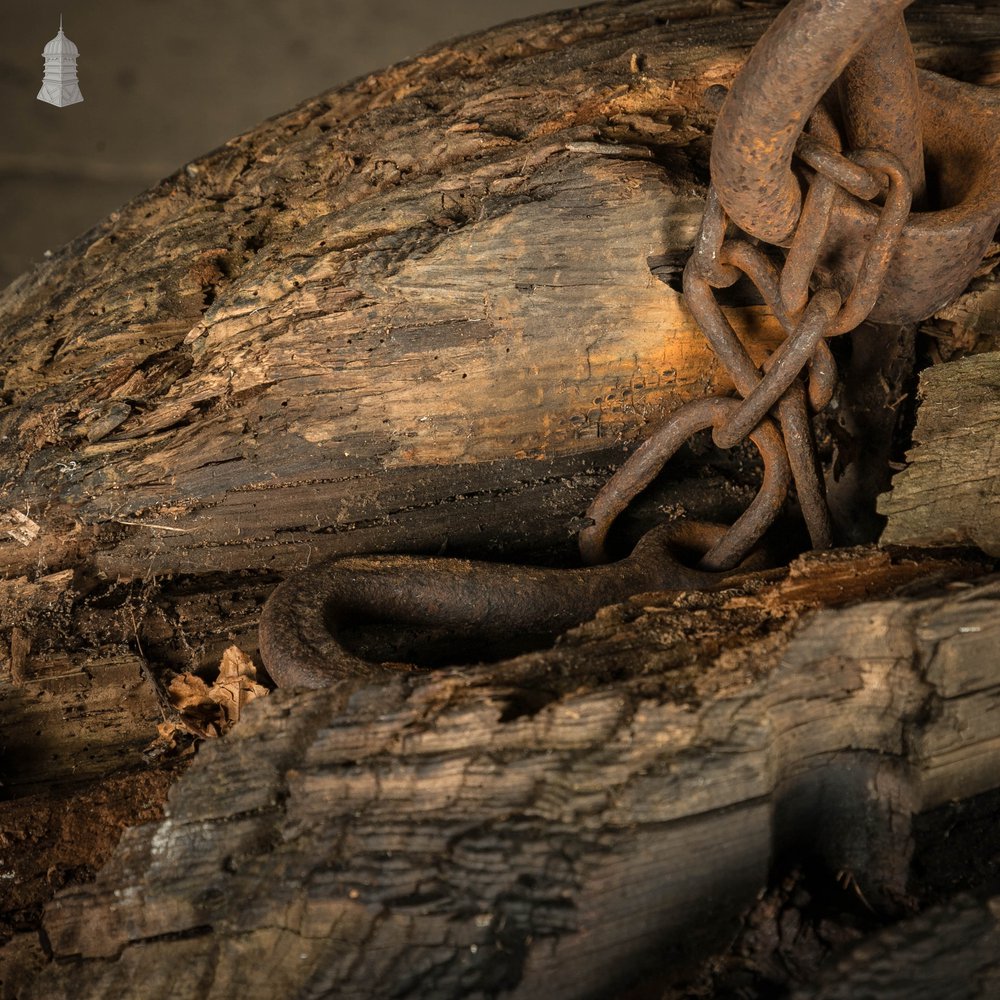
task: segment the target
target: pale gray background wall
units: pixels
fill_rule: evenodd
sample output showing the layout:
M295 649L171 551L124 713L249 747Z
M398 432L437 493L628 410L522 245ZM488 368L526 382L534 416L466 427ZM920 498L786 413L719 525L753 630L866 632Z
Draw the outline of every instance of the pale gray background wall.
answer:
M570 5L567 0L239 0L0 0L0 288L42 255L86 230L136 193L234 135L320 91L416 53L436 42L510 20ZM35 100L42 77L42 47L56 34L61 11L66 35L80 47L79 76L84 103L60 109Z

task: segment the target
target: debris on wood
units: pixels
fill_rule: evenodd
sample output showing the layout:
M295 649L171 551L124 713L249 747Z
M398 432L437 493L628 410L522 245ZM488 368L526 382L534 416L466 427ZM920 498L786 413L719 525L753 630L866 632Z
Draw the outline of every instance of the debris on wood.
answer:
M246 706L256 699L269 694L269 689L256 681L256 667L250 657L236 646L230 646L223 653L217 678L209 685L200 677L192 673L181 674L171 680L167 690L169 702L179 715L158 724L158 740L175 747L178 732L185 732L198 738L216 738L224 735L239 721Z
M22 545L29 545L36 540L41 531L41 526L35 521L20 511L12 509L0 512L0 528L10 537Z

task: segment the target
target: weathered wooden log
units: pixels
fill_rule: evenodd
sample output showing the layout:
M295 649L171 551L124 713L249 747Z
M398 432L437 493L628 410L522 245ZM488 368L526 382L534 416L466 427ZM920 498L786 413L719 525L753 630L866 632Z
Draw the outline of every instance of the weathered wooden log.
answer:
M163 716L160 696L144 658L124 640L141 626L143 614L128 606L90 607L73 584L73 570L28 579L0 580L0 887L0 940L37 925L45 902L67 880L86 878L105 862L125 827L160 815L163 799L178 770L173 760L153 769L143 754ZM8 969L23 965L13 960L16 945L0 959L0 995L9 996Z
M22 796L65 783L75 784L108 774L120 766L123 757L144 747L161 716L156 690L139 656L121 648L99 651L89 644L83 656L68 649L67 636L78 633L72 612L75 598L70 570L33 580L0 581L0 628L10 641L0 643L0 717L3 721L3 749L0 758L0 782L7 795ZM61 645L52 649L51 639L55 638Z
M699 217L712 112L700 102L706 86L726 82L781 3L727 0L645 0L550 15L444 45L420 57L306 102L191 164L0 293L0 452L5 488L2 516L30 518L30 536L0 542L0 570L21 573L44 559L52 569L88 561L109 575L289 568L345 550L528 547L568 540L592 493L649 420L681 402L726 384L674 290L650 274L650 262L669 268L690 246ZM987 74L1000 25L997 11L927 4L911 17L918 58L933 67ZM777 330L757 307L732 314L758 354L772 345Z
M907 457L907 467L894 478L892 491L881 498L880 511L889 518L882 538L886 543L929 546L974 546L1000 557L1000 352L976 355L925 370L921 375L920 390L921 401L914 433L915 446Z
M217 671L223 650L234 643L254 650L260 603L272 585L266 578L235 582L222 594L206 580L200 589L183 583L99 586L66 570L30 581L24 578L0 581L0 938L0 996L9 997L11 981L25 971L20 949L39 954L37 931L44 903L66 882L86 880L106 861L125 827L160 816L167 790L194 752L190 737L168 742L157 737L159 727L180 722L165 688L170 672Z
M740 729L730 716L734 694L726 687L735 668L739 683L760 684L777 666L777 657L786 656L791 629L804 627L799 619L804 607L854 600L909 581L932 587L945 574L976 572L976 564L951 563L893 564L886 554L862 559L839 557L801 563L788 579L761 594L756 583L745 593L729 597L720 613L717 597L691 597L667 601L652 594L624 609L609 609L599 621L570 640L570 662L564 649L553 661L544 655L517 664L435 676L434 683L445 686L435 694L402 692L406 701L451 703L455 684L458 701L439 722L429 713L418 726L425 739L446 740L451 748L449 760L417 758L393 764L393 739L379 735L383 749L368 762L379 778L426 769L435 788L443 770L470 767L456 749L467 740L481 787L481 798L490 799L487 786L496 781L497 808L510 809L508 777L503 767L488 768L481 759L491 739L498 737L497 752L515 775L538 770L538 755L559 752L551 765L571 787L596 788L602 780L595 770L606 766L627 789L640 779L629 771L635 760L652 773L672 775L678 766L673 755L680 752L689 785L667 777L674 817L682 816L685 801L693 794L686 841L695 857L700 856L701 834L694 832L703 821L719 819L711 807L705 811L703 798L717 794L702 783L721 768L718 737L701 721L687 720L701 736L674 741L676 719L658 736L653 722L628 736L628 752L619 760L625 742L605 745L600 766L592 760L597 748L588 744L581 775L558 739L548 747L549 729L535 727L531 743L508 745L509 724L519 716L531 717L547 705L550 713L570 712L583 733L604 724L588 717L588 713L609 703L629 705L636 701L636 685L643 698L677 699L676 683L687 691L685 699L693 704L701 702L699 719L720 717ZM0 624L12 634L12 656L4 664L6 675L0 685L0 710L3 714L5 745L3 778L7 792L17 797L0 808L0 830L7 844L6 865L18 877L18 898L8 898L5 908L40 904L56 871L57 884L82 865L94 864L106 857L112 842L85 832L117 810L119 828L123 820L139 818L157 803L153 788L163 789L165 776L141 771L141 749L152 736L159 716L155 694L143 681L142 662L124 646L101 646L101 640L121 633L126 624L161 671L167 663L178 669L211 667L224 645L235 638L246 648L253 651L257 608L269 585L264 581L232 581L223 598L208 580L199 585L151 585L141 604L109 602L104 595L96 608L72 588L72 573L62 573L33 582L18 579L0 585ZM864 698L876 696L867 686L887 684L890 690L877 693L890 701L875 713L877 725L869 732L878 747L880 725L905 734L908 747L924 746L919 766L920 784L933 789L925 798L913 789L912 765L880 757L876 775L871 770L871 745L866 751L810 753L802 775L788 738L775 733L772 703L777 696L768 688L756 689L762 700L755 709L748 701L740 711L748 732L753 728L748 719L758 713L764 746L754 746L745 769L763 767L761 781L774 783L764 813L771 818L756 842L766 845L766 859L756 859L752 869L763 879L768 859L819 849L833 868L847 870L874 902L901 893L905 886L908 845L907 810L927 808L946 798L962 798L995 784L997 770L990 734L981 728L993 691L988 662L983 658L984 677L967 683L951 676L951 644L940 651L942 670L950 677L933 681L947 695L949 710L915 711L906 691L913 678L898 683L898 667L884 665L863 682ZM805 720L815 715L816 740L822 742L823 726L854 726L860 702L851 694L810 676L796 676L795 683L803 686L802 702L793 713L796 731L807 732ZM897 643L900 623L883 605L874 613L864 606L827 617L823 641L845 643L851 656L857 652L853 647L864 627L871 628L877 642ZM698 939L711 941L713 929L718 930L717 914L699 911L698 892L684 888L680 900L673 898L674 878L666 871L660 893L673 909L684 910L691 924L684 939L673 943L680 952L695 950ZM984 592L968 589L960 601L971 617L952 626L949 642L974 643L977 651L985 650L996 627L994 600L973 600ZM56 909L56 924L64 938L105 924L114 917L88 887L79 891L69 915ZM26 934L0 951L0 978L30 982L45 956ZM274 767L302 770L303 764L271 760L265 747L287 724L287 707L278 714L286 721L260 722L252 733L245 730L250 747L231 752L251 755L263 774L273 774ZM390 715L380 715L379 733L389 724L401 748L412 737L412 712L399 712L400 691L389 694L368 694L384 709L386 696L392 702ZM446 839L456 822L463 832L468 818L465 797L458 796L433 823ZM172 899L175 893L202 892L185 881L186 860L174 874L161 865L162 891ZM298 846L320 866L328 861L323 837L319 834ZM361 735L374 718L371 708L336 725ZM752 892L751 883L736 880L721 894L731 899L734 908ZM215 846L204 845L210 853L229 845L229 814L218 819ZM101 876L111 895L122 890L120 864ZM618 823L610 823L603 836L608 843L630 842ZM259 862L274 880L281 876L283 860L267 857ZM934 380L925 382L925 406L940 411ZM715 876L723 870L728 840L716 844ZM397 826L404 829L408 822L408 800L393 803L398 807ZM708 674L700 678L699 671L721 648L728 650ZM126 853L133 877L144 880L143 862ZM223 781L214 770L198 779L201 797L210 783ZM409 792L415 808L428 788L421 779ZM503 837L506 813L489 820L496 837ZM545 839L552 834L549 818L530 834ZM591 837L607 818L598 812L588 820ZM550 795L555 780L546 764L540 772ZM937 640L935 629L920 631L928 650ZM534 662L543 681L533 685L528 669ZM755 802L741 808L731 805L738 817L760 806ZM840 684L852 669L841 666L833 674ZM430 837L419 818L412 836ZM55 787L57 794L44 799L31 793ZM463 738L451 732L462 723L471 728ZM197 822L186 814L181 826L186 830ZM909 623L907 605L901 604L897 612ZM667 753L669 762L649 763L661 753ZM823 662L836 661L843 654L831 651ZM205 800L195 797L189 809L202 808ZM507 831L519 844L528 834ZM738 780L722 775L723 790ZM657 672L673 664L677 670L660 677ZM362 781L356 767L351 767L351 781ZM867 782L873 785L875 793L858 792ZM39 830L46 824L51 827L41 843ZM222 924L232 919L222 903ZM252 789L261 778L253 776L244 790ZM376 808L383 813L393 805L381 802ZM813 830L826 832L810 844ZM125 772L109 780L104 777L110 771ZM924 725L926 717L935 720L930 731ZM981 424L973 423L968 432L975 435ZM479 691L485 696L481 705L474 704ZM353 823L334 811L339 823ZM517 850L534 852L542 849L522 846ZM552 863L543 850L539 862ZM628 792L630 804L642 798ZM134 800L141 788L145 803ZM507 687L511 669L516 683ZM710 608L717 620L705 620ZM124 979L107 988L123 988ZM977 643L985 626L984 646ZM627 978L628 961L619 978ZM932 781L935 766L943 769ZM509 779L520 789L524 781ZM642 627L632 628L636 615ZM824 659L817 653L809 664ZM182 819L175 810L171 822ZM805 690L816 682L815 693ZM741 757L727 756L730 764ZM964 652L954 654L963 663ZM925 671L922 683L931 683ZM274 822L292 822L286 816ZM493 728L482 721L494 719ZM951 438L961 444L960 433Z
M138 678L138 652L157 666L206 666L235 632L250 653L257 603L276 578L244 569L284 571L332 553L393 548L513 549L565 542L604 474L662 410L724 384L671 285L698 222L711 111L699 103L706 84L726 82L779 3L646 0L542 18L443 46L421 58L312 100L187 167L0 295L0 338L6 370L0 436L5 473L0 569L71 568L88 588L102 574L146 581L130 631L100 601L84 609L96 626L75 643L65 627L40 647L37 628L10 630L9 683L32 683L55 663L80 673L99 650ZM25 996L438 995L605 995L646 968L713 943L763 883L773 854L805 843L885 904L903 889L910 813L994 786L998 740L989 706L996 693L987 660L996 641L996 584L944 584L980 567L932 561L911 565L874 555L802 563L784 583L756 581L723 595L655 595L608 611L549 651L502 664L420 675L389 687L280 695L254 709L235 737L205 749L161 823L131 831L97 882L62 894L44 924L55 964L27 937L0 951ZM1000 35L1000 11L922 4L912 12L918 57L936 68L988 75ZM815 614L808 608L880 594L918 575L945 589ZM777 333L756 307L737 299L729 312L759 354ZM992 301L977 290L948 314L979 330ZM702 479L682 496L690 510L746 502L739 490L713 502ZM124 725L115 736L137 762L138 736ZM204 574L202 580L156 583L162 572Z
M892 563L884 553L803 560L777 584L755 583L721 594L648 595L608 610L549 650L497 665L429 672L378 687L342 687L263 699L228 739L206 747L173 792L164 821L129 831L96 882L63 892L46 911L45 930L55 958L28 995L49 998L144 994L183 997L548 995L558 997L606 996L648 969L714 944L758 891L777 852L817 853L836 872L848 872L873 905L904 892L911 814L996 785L999 740L993 655L1000 633L997 581L947 586L934 596L889 599L812 612L816 601L844 600L907 579L924 589L962 569L954 564Z

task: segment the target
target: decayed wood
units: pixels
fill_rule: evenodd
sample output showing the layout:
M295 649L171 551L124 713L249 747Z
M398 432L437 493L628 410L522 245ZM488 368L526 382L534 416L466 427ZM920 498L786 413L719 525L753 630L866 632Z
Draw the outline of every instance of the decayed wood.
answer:
M6 999L19 995L10 989L11 982L30 976L34 957L45 958L38 930L44 905L63 885L89 879L109 859L125 828L160 818L167 790L176 778L178 768L137 768L128 758L126 746L119 769L96 778L83 775L71 782L65 767L59 784L34 794L22 787L4 790L19 797L0 801L0 878L3 889L0 893L0 934L4 943L0 951L0 995Z
M33 538L0 542L0 569L22 573L42 560L55 568L89 560L109 575L218 571L265 565L279 572L335 552L381 549L535 545L567 539L597 486L650 419L684 400L725 385L674 290L651 276L648 259L670 259L690 247L700 209L712 113L699 102L706 85L726 82L780 4L725 0L643 0L551 15L444 45L417 59L321 95L196 161L116 214L0 294L0 460L4 468L3 526L19 513L34 521ZM946 70L987 74L1000 31L1000 11L929 4L914 10L911 20L920 61ZM773 345L775 326L752 307L734 310L735 321L758 353Z
M934 596L878 600L814 612L809 609L839 590L843 600L906 578L925 588L962 570L953 564L891 564L887 555L860 554L801 560L784 580L717 594L647 595L606 611L551 649L497 665L434 671L381 687L275 694L256 704L231 737L206 747L172 793L166 820L130 831L95 883L64 891L46 911L45 930L55 956L28 996L170 995L175 997L372 996L604 996L650 967L714 942L763 884L775 851L820 852L833 870L850 872L867 898L877 903L904 891L910 814L996 785L1000 744L994 653L1000 634L1000 582L938 584Z
M37 925L44 902L68 880L84 877L104 863L125 827L158 816L161 802L174 776L174 767L151 769L142 751L153 739L162 716L159 697L146 665L125 643L121 619L130 617L129 610L84 608L70 569L30 581L24 578L0 581L0 884L0 936L5 942L13 932ZM0 994L7 998L11 969L24 964L13 959L17 944L0 959Z
M202 731L210 719L199 711L179 717L165 689L170 672L216 674L224 650L235 643L254 650L259 606L273 583L266 578L238 581L221 590L204 579L200 590L182 581L127 585L99 585L66 571L30 579L0 580L0 941L0 997L16 996L12 985L43 952L36 933L44 904L67 882L86 880L107 860L124 828L159 816L168 788L190 758L190 731ZM179 740L156 739L160 722L182 725Z
M278 568L340 549L453 542L481 529L481 506L465 521L453 497L496 490L508 495L504 520L557 496L550 532L566 535L566 521L580 510L593 458L669 400L685 398L713 383L705 348L691 334L677 297L649 274L647 255L691 244L701 197L683 150L706 134L693 87L724 74L767 16L750 17L722 46L703 47L710 26L690 17L736 10L735 4L669 3L642 8L609 6L461 42L308 103L196 163L110 220L59 259L10 289L3 304L10 371L4 434L19 462L7 501L42 523L41 545L74 523L101 525L99 566L112 572L225 569L271 561ZM402 530L347 532L398 516ZM680 21L672 39L653 28L663 14ZM641 42L647 69L631 68L632 47ZM35 558L31 548L7 547L14 563ZM654 146L672 160L670 170L652 161Z
M0 710L82 747L106 708L112 721L91 778L123 749L131 763L156 722L156 697L141 682L140 664L206 666L233 640L253 653L257 604L281 572L332 553L389 548L520 548L567 540L610 466L663 408L725 385L676 297L676 268L697 226L711 113L698 102L706 84L726 82L778 3L647 1L554 15L442 46L425 56L312 100L185 168L0 295L0 460L5 464L0 569L10 574L68 567L99 595L82 636L22 607L63 612L60 578L10 581L0 598L7 647ZM385 688L277 695L252 709L233 737L203 750L163 822L131 831L98 881L61 894L44 924L56 958L23 996L442 995L600 995L667 957L700 951L764 882L772 853L809 841L878 903L903 890L910 813L993 786L1000 740L990 711L997 594L995 583L811 614L808 607L871 597L917 576L968 572L948 563L898 564L870 555L801 563L786 580L722 595L651 596L605 612L550 651L503 664L429 674ZM1000 35L1000 11L923 4L911 19L922 62L968 75L987 68ZM126 625L102 604L110 584L100 576L144 580L144 605ZM24 694L68 678L86 721L74 727L58 694L35 724ZM729 311L758 354L774 343L774 327L745 302ZM0 958L25 983L43 958L36 943L19 937ZM993 301L980 288L948 313L975 330ZM702 479L683 504L696 513L707 503ZM24 772L21 794L60 775ZM164 585L163 571L207 575Z
M73 572L69 570L37 578L0 581L0 635L9 639L0 642L0 717L3 729L0 780L6 795L19 797L62 785L76 785L135 764L162 716L156 691L140 657L130 651L121 632L123 616L115 612L104 615L104 622L88 624L73 615L80 596L73 587ZM104 644L94 641L104 631Z
M915 446L907 456L908 466L894 478L892 491L880 498L880 512L889 517L882 540L893 544L933 546L973 545L1000 557L1000 352L976 355L925 370L920 379L920 404L914 436Z
M96 659L92 655L77 657L49 653L38 659L45 667L29 673L17 684L0 683L0 717L3 723L2 783L8 794L23 795L58 784L83 782L135 763L140 750L154 737L156 725L162 717L156 694L139 657L124 655Z

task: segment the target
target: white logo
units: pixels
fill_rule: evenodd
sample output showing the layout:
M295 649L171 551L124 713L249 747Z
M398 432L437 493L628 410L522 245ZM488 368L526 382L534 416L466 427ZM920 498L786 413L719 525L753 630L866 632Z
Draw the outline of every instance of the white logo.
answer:
M82 102L83 98L78 84L76 63L79 53L77 46L64 35L61 16L58 34L46 44L43 50L44 72L42 87L37 96L38 100L60 107Z

